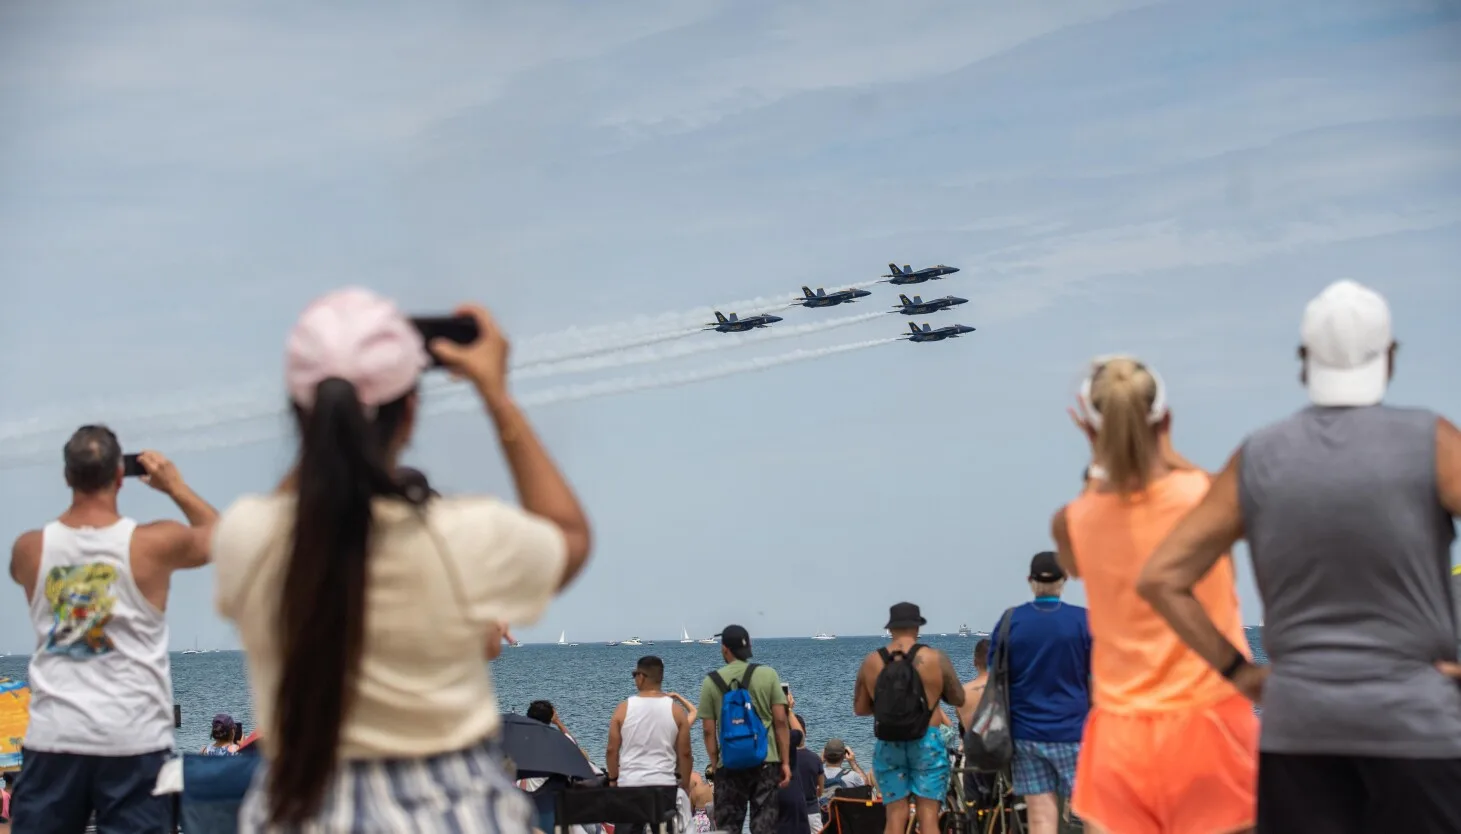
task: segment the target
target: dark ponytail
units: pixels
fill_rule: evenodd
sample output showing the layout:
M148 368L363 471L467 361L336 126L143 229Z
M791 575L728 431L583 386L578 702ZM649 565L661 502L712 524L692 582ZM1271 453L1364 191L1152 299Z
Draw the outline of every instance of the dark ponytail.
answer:
M294 408L301 435L296 484L298 496L290 554L282 587L278 626L282 660L276 700L275 730L279 737L270 741L274 754L268 777L269 819L273 825L299 825L318 812L335 771L342 725L351 708L364 639L369 545L372 527L372 500L381 496L407 497L392 475L388 460L390 444L407 417L407 396L380 407L372 419L367 417L352 383L334 377L319 384L313 409Z

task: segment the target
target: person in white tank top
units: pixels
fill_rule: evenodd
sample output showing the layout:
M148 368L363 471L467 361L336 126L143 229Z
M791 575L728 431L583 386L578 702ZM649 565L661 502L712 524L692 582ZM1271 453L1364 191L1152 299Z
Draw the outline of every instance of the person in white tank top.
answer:
M664 668L662 660L654 655L640 659L633 673L637 694L618 705L611 719L606 757L606 768L611 785L622 787L658 786L675 787L688 791L693 768L690 740L691 717L677 707L675 698L662 691Z
M99 830L114 832L163 832L171 820L168 798L151 796L158 771L174 746L171 679L165 610L172 571L206 565L217 511L189 488L170 461L154 451L138 455L144 483L172 498L188 521L140 524L119 514L117 498L126 472L117 436L103 425L78 428L64 448L65 478L72 491L71 506L55 521L21 535L12 546L11 577L24 588L37 641L28 668L31 701L21 769L12 799L12 820L16 831L81 831L94 812Z

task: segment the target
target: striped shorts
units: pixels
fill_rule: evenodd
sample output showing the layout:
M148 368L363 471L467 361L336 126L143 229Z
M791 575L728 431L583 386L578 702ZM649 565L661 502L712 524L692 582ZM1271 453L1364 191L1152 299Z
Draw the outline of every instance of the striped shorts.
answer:
M530 799L509 779L496 741L464 750L418 759L343 761L328 786L322 806L314 818L302 826L281 827L268 825L266 777L267 761L260 763L239 815L239 834L345 834L351 832L390 834L526 834L531 830L533 809Z

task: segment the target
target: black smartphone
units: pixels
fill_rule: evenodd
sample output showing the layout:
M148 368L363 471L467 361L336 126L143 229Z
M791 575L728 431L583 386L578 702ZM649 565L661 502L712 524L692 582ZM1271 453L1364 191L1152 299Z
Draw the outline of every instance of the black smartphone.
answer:
M444 339L460 345L466 345L477 341L481 334L476 318L469 315L458 316L412 317L410 321L428 345L435 339ZM443 364L435 355L431 354L431 367L439 367Z
M234 727L233 741L234 745L240 743L243 737L243 725L240 723L236 723Z
M123 457L123 471L124 477L138 477L145 476L147 472L140 463L138 454L125 454Z
M790 695L790 689L789 684L783 683L781 687L785 695Z

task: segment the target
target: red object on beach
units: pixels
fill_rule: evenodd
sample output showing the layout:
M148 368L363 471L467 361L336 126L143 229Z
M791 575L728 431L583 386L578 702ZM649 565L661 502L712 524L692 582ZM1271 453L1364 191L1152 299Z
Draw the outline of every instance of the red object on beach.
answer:
M246 736L239 745L239 750L246 748L257 740L258 736L258 730L256 729Z

